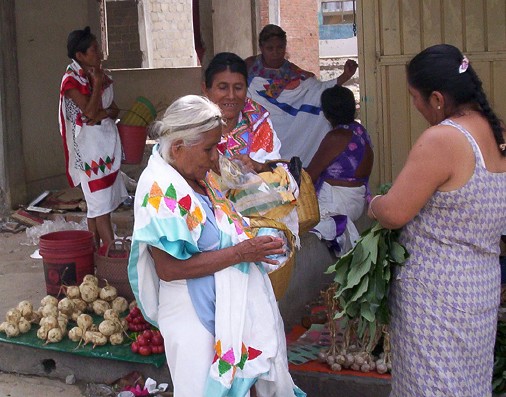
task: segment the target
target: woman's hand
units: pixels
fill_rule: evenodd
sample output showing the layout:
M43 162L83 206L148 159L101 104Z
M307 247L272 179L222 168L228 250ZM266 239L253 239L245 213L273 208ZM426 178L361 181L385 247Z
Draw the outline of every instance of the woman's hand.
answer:
M101 87L104 79L104 71L100 66L98 67L92 67L87 70L88 77L90 81L93 88L98 87L102 88Z
M279 238L271 236L260 236L238 243L235 247L240 262L257 262L262 261L274 265L280 264L278 261L267 258L267 256L274 255L281 255L285 253L283 246L283 240Z
M274 265L279 264L278 261L266 258L268 255L281 255L285 253L283 246L283 240L279 238L271 236L260 236L241 242L236 245L218 250L199 253L194 255L187 259L183 260L177 259L167 252L155 247L151 247L151 254L154 261L157 274L159 278L167 282L176 280L196 278L205 276L242 262L258 262L262 261Z
M337 79L337 83L338 85L342 85L348 81L355 74L358 67L358 66L357 62L351 59L348 59L345 63L343 72Z

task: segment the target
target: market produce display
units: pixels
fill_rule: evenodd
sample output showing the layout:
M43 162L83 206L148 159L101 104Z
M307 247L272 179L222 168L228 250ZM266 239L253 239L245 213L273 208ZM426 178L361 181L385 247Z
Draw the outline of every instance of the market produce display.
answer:
M135 340L131 345L131 349L133 353L136 353L144 356L148 356L152 354L160 354L165 352L164 345L164 341L162 336L159 330L146 330L139 334L138 334Z
M44 345L61 342L65 339L76 343L75 349L89 345L93 348L106 345L129 345L134 342L143 346L142 352L149 354L164 353L163 340L158 330L150 330L151 325L145 321L135 301L129 304L125 298L117 295L117 289L105 281L105 287L99 288L97 277L89 274L84 277L82 283L78 286L66 286L62 287L65 296L60 300L53 296L47 295L41 300L39 309L35 310L32 303L26 300L19 303L16 308L9 309L5 316L5 321L0 324L0 332L5 334L8 338L15 338L30 331L32 327L37 326L36 337L44 342ZM131 331L143 331L147 334L139 340L138 334ZM130 309L126 317L120 316Z
M385 373L391 368L390 345L388 332L389 314L387 300L392 271L394 266L402 265L408 257L408 253L402 245L397 242L399 231L386 229L377 222L373 227L362 233L355 247L343 256L327 270L327 274L334 274L334 284L324 294L328 315L331 344L329 348L322 350L319 355L320 361L325 362L336 372L344 368L365 372L375 370L379 373ZM344 327L343 341L337 341L338 325L334 319L340 319L340 325ZM383 340L383 350L378 357L373 353L381 339Z

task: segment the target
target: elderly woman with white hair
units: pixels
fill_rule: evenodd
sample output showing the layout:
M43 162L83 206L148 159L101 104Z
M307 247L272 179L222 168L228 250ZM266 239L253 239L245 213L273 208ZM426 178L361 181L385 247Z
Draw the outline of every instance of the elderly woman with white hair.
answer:
M218 156L217 146L221 139L223 120L220 108L203 96L189 95L177 100L169 107L160 121L154 122L150 132L157 136L159 143L154 146L152 155L139 180L134 207L135 222L129 266L129 279L138 304L145 318L160 329L165 341L165 350L176 397L249 396L253 384L258 396L306 396L294 385L288 370L283 325L268 276L258 262L277 263L268 256L283 253L282 240L269 236L253 237L246 222L219 190L210 170L216 164Z

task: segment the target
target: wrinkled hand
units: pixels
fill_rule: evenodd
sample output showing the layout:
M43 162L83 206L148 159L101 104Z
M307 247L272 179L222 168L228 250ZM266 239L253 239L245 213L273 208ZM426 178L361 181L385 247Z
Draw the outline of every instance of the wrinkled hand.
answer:
M348 59L345 63L344 67L343 76L346 80L347 81L356 73L358 66L357 62L351 59Z
M278 261L267 258L268 255L284 254L285 252L283 245L283 240L279 238L271 236L258 236L240 243L235 246L236 250L241 262L265 262L274 265L279 265Z

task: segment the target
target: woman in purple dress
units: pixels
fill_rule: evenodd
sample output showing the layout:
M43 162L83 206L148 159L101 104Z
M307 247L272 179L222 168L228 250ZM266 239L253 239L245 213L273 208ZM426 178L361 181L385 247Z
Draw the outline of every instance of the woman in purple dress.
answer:
M432 396L483 397L491 395L493 356L500 291L499 244L501 233L506 227L506 147L503 125L490 107L479 78L466 57L452 45L435 45L424 50L410 61L407 71L409 89L414 106L431 125L416 142L403 168L387 195L373 197L369 207L369 215L388 228L402 228L401 241L410 253L409 259L396 273L391 288L392 396Z
M356 105L354 94L350 89L337 85L322 92L321 99L321 106L325 117L333 127L325 136L306 170L313 180L318 199L321 220L312 231L329 244L338 255L346 252L354 246L359 234L354 222L358 220L364 211L369 193L368 182L373 163L373 154L371 140L366 130L359 122L355 121Z

